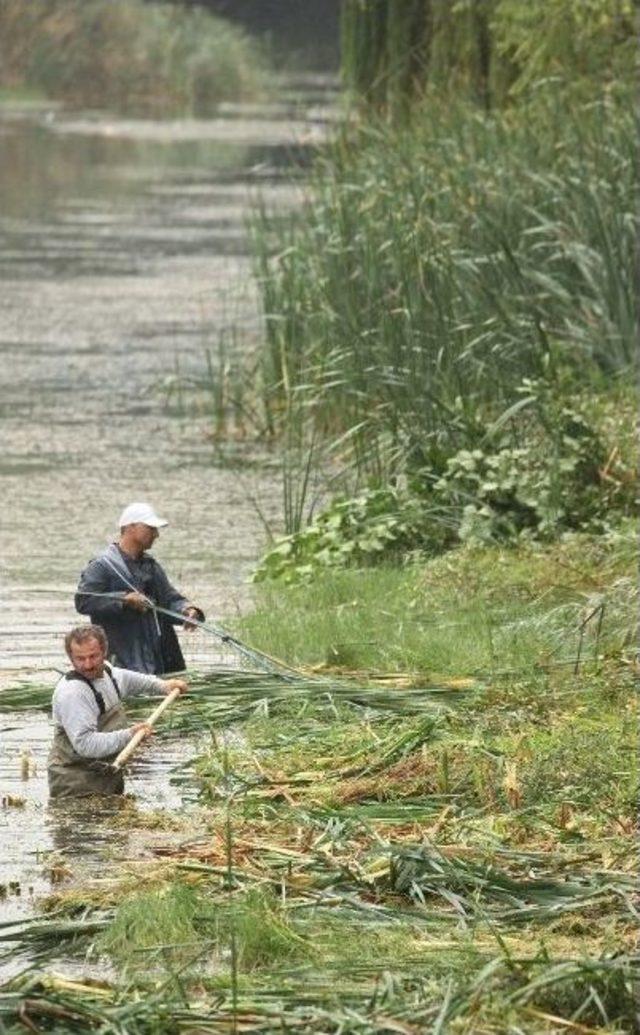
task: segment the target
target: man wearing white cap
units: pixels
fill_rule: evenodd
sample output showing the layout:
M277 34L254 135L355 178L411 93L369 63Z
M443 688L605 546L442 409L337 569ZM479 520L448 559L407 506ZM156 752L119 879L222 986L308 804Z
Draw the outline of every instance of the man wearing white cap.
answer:
M183 623L185 628L193 628L188 619L204 620L203 612L184 598L170 583L161 565L147 552L168 522L157 515L148 503L132 503L124 509L119 520L120 538L90 562L82 574L75 598L75 605L79 613L88 615L92 623L101 625L105 629L115 665L136 671L159 674L184 670L185 662L173 627ZM170 617L154 609L154 605L173 612L177 617Z

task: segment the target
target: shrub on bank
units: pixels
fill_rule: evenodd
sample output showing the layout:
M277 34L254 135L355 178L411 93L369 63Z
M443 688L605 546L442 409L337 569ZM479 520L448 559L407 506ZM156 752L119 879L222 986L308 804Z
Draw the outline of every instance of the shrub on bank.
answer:
M258 44L237 27L201 9L187 9L167 4L153 4L135 0L44 0L4 0L0 8L0 85L36 87L48 96L76 106L110 108L123 113L162 115L210 115L221 100L253 98L263 91L268 81L268 63Z
M465 543L472 546L529 541L548 541L568 531L604 532L609 525L634 512L637 483L632 450L623 426L632 427L635 400L620 393L597 411L594 396L570 406L563 394L550 393L546 384L529 381L522 386L524 407L517 409L515 426L508 420L474 448L462 448L450 454L441 472L428 465L415 471L403 488L392 486L363 489L348 498L337 497L307 525L277 541L265 555L253 578L258 582L277 578L289 583L313 579L321 570L398 563L415 554L434 555Z

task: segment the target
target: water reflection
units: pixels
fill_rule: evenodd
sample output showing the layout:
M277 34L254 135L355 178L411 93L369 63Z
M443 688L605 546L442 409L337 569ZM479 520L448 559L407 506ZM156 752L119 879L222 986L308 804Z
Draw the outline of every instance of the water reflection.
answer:
M113 796L72 799L58 802L51 801L47 806L46 825L50 838L51 847L57 854L57 858L49 859L46 867L52 885L58 884L71 875L72 870L66 864L66 860L81 859L85 862L95 856L104 855L105 847L112 853L122 849L127 843L127 831L118 827L117 819L130 807L130 799Z
M186 176L207 169L211 175L243 167L247 160L247 147L230 144L222 148L214 141L190 141L179 144L146 142L133 139L114 139L109 136L55 133L50 124L39 124L29 119L0 123L0 194L3 218L48 218L61 204L79 208L84 214L92 201L107 198L123 200L136 198L155 177L161 180L172 174Z

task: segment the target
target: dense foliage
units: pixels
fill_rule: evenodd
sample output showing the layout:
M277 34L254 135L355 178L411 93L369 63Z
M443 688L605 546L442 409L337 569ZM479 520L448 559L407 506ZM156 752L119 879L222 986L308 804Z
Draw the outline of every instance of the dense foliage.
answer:
M520 408L517 429L507 426L486 437L481 446L459 449L449 456L440 475L429 468L418 470L402 490L394 486L362 489L350 498L338 497L304 527L280 539L266 554L255 574L256 581L279 577L289 582L313 578L323 568L401 563L413 554L433 555L463 543L475 544L552 539L563 533L579 530L605 531L627 514L633 513L637 488L630 437L634 406L633 394L616 396L595 425L587 407L570 407L560 398L550 399L544 385L529 381L526 386L528 414Z
M138 0L4 0L0 6L0 86L27 86L74 105L108 107L124 113L165 115L176 114L209 115L221 100L254 97L267 86L267 63L258 46L237 27L198 8L190 10L166 4L151 4Z
M346 82L369 105L316 164L310 201L298 218L261 220L256 235L267 339L262 358L263 422L273 435L285 429L284 493L286 538L268 555L257 576L308 576L319 567L397 560L416 549L432 553L460 542L555 536L569 529L599 527L633 505L633 460L621 422L603 429L596 416L616 398L615 382L625 378L635 355L637 324L634 278L637 229L637 145L630 93L635 43L631 0L472 0L345 0L343 7L343 66ZM318 516L317 500L337 492L342 495ZM622 408L627 420L634 404L628 394Z
M400 508L422 500L423 515L410 547L431 550L466 538L487 539L526 532L544 537L601 520L611 506L628 509L633 492L632 458L622 426L634 406L627 396L618 425L599 428L597 414L611 405L636 351L636 323L633 278L637 218L636 145L631 109L623 100L602 94L578 105L565 103L554 90L541 87L536 99L489 118L468 107L428 102L415 111L409 128L370 121L349 132L317 165L310 202L295 220L261 219L256 234L268 340L261 359L265 423L274 433L285 428L288 451L299 459L284 466L288 497L298 503L287 515L287 532L303 535L263 569L275 575L284 556L306 566L312 542L320 556L364 558L358 544L325 553L326 535L318 536L318 524L303 533L310 467L320 472L323 462L346 496L401 487ZM386 525L380 557L400 556L406 521L400 510ZM335 510L319 520L338 536Z
M614 83L621 78L632 79L636 36L633 0L454 0L344 0L342 23L343 67L346 83L357 97L379 108L390 110L395 116L408 110L412 101L427 89L454 90L482 103L486 109L517 97L542 78L553 77L562 82L565 88L577 93L594 81Z

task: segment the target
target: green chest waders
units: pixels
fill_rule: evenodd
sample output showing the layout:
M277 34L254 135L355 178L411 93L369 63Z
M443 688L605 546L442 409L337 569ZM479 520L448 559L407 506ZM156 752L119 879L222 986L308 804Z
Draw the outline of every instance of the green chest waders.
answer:
M52 746L48 758L48 777L50 798L122 794L124 790L124 778L122 772L112 770L110 764L119 752L102 759L94 759L83 757L76 752L63 728L56 725ZM97 728L98 732L110 732L124 728L129 724L120 701L106 711L103 698L90 681L74 672L68 674L67 678L80 679L91 687L99 710ZM118 693L118 688L109 670L107 670Z

